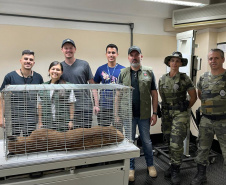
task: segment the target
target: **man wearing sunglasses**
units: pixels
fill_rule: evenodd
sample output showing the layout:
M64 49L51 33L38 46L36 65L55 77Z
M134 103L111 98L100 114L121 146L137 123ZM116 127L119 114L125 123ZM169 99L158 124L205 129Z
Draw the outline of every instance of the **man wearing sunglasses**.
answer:
M36 127L37 119L36 110L37 98L35 94L31 94L31 92L26 92L20 91L22 92L17 92L13 94L12 93L11 100L11 120L13 124L12 125L12 135L16 135L16 136L20 135L21 131L23 132L23 136L28 136ZM35 62L34 52L30 50L25 50L22 52L22 56L20 60L21 66L21 68L16 70L9 73L5 76L1 87L0 90L1 91L8 85L12 85L33 84L39 84L43 83L43 79L42 76L34 71L32 71L32 67L34 66ZM3 124L3 119L0 117L0 125L2 128ZM2 115L2 107L0 107L0 115L1 117ZM22 103L23 101L23 105L19 105Z

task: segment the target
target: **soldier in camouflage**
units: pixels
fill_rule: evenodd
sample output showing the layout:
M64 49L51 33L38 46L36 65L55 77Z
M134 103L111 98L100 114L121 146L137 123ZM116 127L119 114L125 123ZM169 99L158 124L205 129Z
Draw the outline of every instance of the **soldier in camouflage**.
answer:
M169 144L169 150L171 165L169 169L164 173L165 178L171 178L171 183L175 185L180 185L180 166L182 162L183 148L183 142L186 137L187 133L187 129L189 126L189 117L190 117L188 109L191 108L197 99L195 88L190 78L184 73L179 73L179 67L186 66L188 62L187 58L183 58L181 53L177 51L172 53L172 55L166 57L164 63L170 68L170 72L162 76L159 80L159 92L162 99L162 129L164 136L165 141ZM190 97L189 102L187 99L187 92Z
M197 85L198 91L198 96L201 101L201 110L202 116L199 127L198 146L198 152L197 156L195 160L197 164L198 171L194 179L192 180L191 185L200 185L207 181L206 172L206 166L210 165L208 159L210 150L215 133L221 146L223 158L226 159L226 70L222 67L225 60L223 51L219 49L211 49L208 55L208 61L211 71L205 73L201 75ZM224 171L226 168L226 161L224 161Z

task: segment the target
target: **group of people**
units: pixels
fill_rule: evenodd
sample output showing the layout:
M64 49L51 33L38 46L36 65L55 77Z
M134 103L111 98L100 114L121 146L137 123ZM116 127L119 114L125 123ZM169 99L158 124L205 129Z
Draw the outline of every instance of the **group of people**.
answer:
M55 61L50 64L48 72L51 80L44 84L63 84L67 83L78 84L112 84L117 83L133 87L132 102L132 140L135 141L136 130L136 126L138 126L139 131L147 166L147 171L152 178L157 177L157 172L154 166L152 147L152 142L150 138L150 127L156 124L157 120L158 98L157 88L162 99L161 105L162 117L162 130L165 140L169 145L170 163L170 167L164 174L165 178L169 178L172 184L177 185L181 183L180 172L180 166L182 162L183 148L183 141L187 134L187 129L189 126L189 110L197 100L197 96L194 84L188 76L184 73L179 72L179 68L187 65L188 61L180 52L174 52L165 58L164 63L170 68L170 72L165 74L159 79L158 89L156 83L156 79L151 67L140 65L143 57L140 47L132 46L128 49L128 59L130 63L129 67L125 67L117 63L118 47L114 44L109 44L106 48L106 53L107 63L99 67L96 72L94 78L88 62L75 58L76 46L73 40L66 39L62 42L61 49L66 59L62 62ZM206 167L209 163L208 158L214 134L216 134L220 144L224 159L226 157L226 73L223 64L225 59L223 51L219 49L212 49L207 56L211 71L205 73L200 78L197 86L198 90L198 96L201 101L202 118L199 126L198 147L198 154L196 158L198 172L190 184L194 185L199 185L206 181ZM108 126L114 118L113 110L112 106L106 106L109 102L104 98L106 94L109 96L111 92L106 91L100 92L100 101L96 90L93 90L94 103L93 107L88 106L84 109L79 109L79 105L85 101L87 105L91 105L88 90L85 94L82 100L75 97L74 91L68 92L68 110L50 110L55 116L65 111L71 113L66 116L59 116L64 118L63 122L68 123L58 130L72 129L75 128L74 122L78 123L83 122L83 127L87 128L91 128L92 115L93 111L97 114L98 122L102 121L103 126ZM35 63L34 51L24 50L20 60L21 68L6 75L3 82L0 90L4 89L7 84L43 84L42 76L31 69ZM43 121L49 116L39 116L29 122L29 130L25 124L19 131L23 131L24 136L29 135L38 122L38 127L41 127L50 120ZM51 98L58 99L60 95L50 91L48 95L40 93L38 101L42 102L43 97L47 98L46 106L39 105L39 115L43 115L47 111L42 109L46 107L51 107ZM130 159L129 181L135 181L135 159ZM14 128L13 134L18 135L18 129ZM25 122L28 120L12 120L15 122ZM1 127L4 124L1 118ZM106 113L111 113L106 118ZM35 108L35 104L29 108ZM76 102L76 109L73 102ZM226 168L226 161L223 166Z
M210 68L210 72L205 72L200 78L197 84L197 94L195 88L191 80L186 74L179 72L179 67L186 66L188 62L186 58L183 58L181 52L173 52L172 55L166 57L164 63L170 68L170 72L162 76L159 80L159 92L162 100L161 104L162 116L162 129L165 141L169 144L170 165L169 169L164 172L164 177L171 180L171 184L178 185L181 183L180 172L180 166L182 162L183 148L183 142L187 134L187 128L189 128L189 109L193 106L197 99L197 95L201 102L201 112L202 116L199 125L199 134L197 139L198 149L195 161L197 164L197 172L190 184L193 185L201 185L207 181L206 172L206 168L209 164L209 154L215 133L217 137L221 147L223 158L226 159L226 109L225 105L226 101L226 71L223 66L225 59L223 50L218 49L211 49L208 55L208 61ZM224 161L224 171L226 168L226 161Z

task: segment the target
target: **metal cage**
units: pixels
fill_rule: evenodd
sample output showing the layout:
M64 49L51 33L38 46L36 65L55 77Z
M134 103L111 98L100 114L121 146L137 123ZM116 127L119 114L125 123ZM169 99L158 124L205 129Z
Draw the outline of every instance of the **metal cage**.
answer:
M115 84L100 84L96 85L92 84L77 85L73 84L43 84L39 85L8 85L2 92L3 117L5 126L4 131L4 145L6 157L24 154L55 151L64 151L80 149L85 150L89 148L97 147L101 148L107 145L116 145L126 140L132 142L131 130L132 122L132 88L126 86ZM101 109L99 113L95 116L93 109L97 108ZM99 103L95 108L94 103Z

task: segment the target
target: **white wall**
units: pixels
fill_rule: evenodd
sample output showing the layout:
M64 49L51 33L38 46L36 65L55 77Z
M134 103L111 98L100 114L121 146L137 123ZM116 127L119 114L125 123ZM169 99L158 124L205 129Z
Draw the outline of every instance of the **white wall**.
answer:
M20 54L23 49L32 48L36 53L36 63L34 67L34 70L42 74L46 82L47 78L47 67L52 60L63 60L63 56L60 50L60 44L64 38L72 37L76 39L76 34L79 30L94 31L99 32L99 35L103 35L101 39L105 39L106 41L97 42L98 51L97 49L91 51L91 48L84 46L84 43L78 42L79 46L76 56L80 58L85 59L90 63L93 73L95 73L97 67L106 62L105 55L104 55L107 42L111 42L111 38L118 37L114 39L119 45L119 54L118 61L125 66L129 65L127 58L127 50L130 44L130 30L129 26L122 25L100 24L50 20L31 18L4 16L0 15L0 26L4 34L1 37L0 43L6 43L0 46L0 52L3 53L0 57L0 63L2 67L0 77L0 83L1 83L5 74L20 67L19 64L19 60ZM108 12L102 13L91 11L86 11L67 9L61 9L50 7L31 6L30 4L25 4L21 5L16 2L13 5L12 1L4 1L0 0L0 13L31 15L46 17L51 17L71 19L82 20L89 20L126 23L134 23L134 45L139 45L142 49L144 56L144 65L153 66L156 71L156 81L161 75L161 69L163 69L162 73L165 73L165 67L162 62L165 55L167 55L176 49L176 45L175 34L167 33L163 31L163 22L164 18L151 17L145 16L134 16L130 14L126 14L122 13L117 15ZM158 124L151 129L151 133L161 133L160 120L158 120ZM49 33L49 38L46 40L41 40L45 37L41 36L46 33ZM99 44L104 42L104 48ZM112 34L115 33L120 33L119 36ZM86 41L89 37L82 37ZM40 32L33 31L31 30L40 30ZM165 9L163 4L162 6L164 11ZM110 33L108 38L107 32ZM166 45L170 42L170 46ZM7 24L10 27L6 28ZM157 62L161 65L156 65Z
M9 24L9 31L4 30L4 35L0 35L0 43L7 43L0 45L0 61L1 67L4 62L5 67L1 71L0 84L5 74L19 67L18 61L22 48L33 46L38 49L38 55L34 69L43 75L44 79L47 80L46 63L57 58L62 61L63 57L59 46L63 39L72 36L76 38L76 33L83 30L97 32L100 34L105 41L101 40L103 47L91 52L94 56L89 56L89 49L81 42L79 42L80 46L76 56L78 56L89 61L93 72L94 73L97 67L105 62L104 50L107 43L114 37L115 41L119 42L120 48L119 62L126 66L128 66L127 54L126 53L130 43L130 30L129 26L91 23L72 22L18 17L4 16L0 15L0 26L4 27ZM17 3L7 3L10 1L4 0L0 0L0 13L18 14L61 18L80 20L90 20L112 22L131 23L135 23L134 32L134 44L141 46L144 56L143 64L152 66L156 77L156 82L162 74L166 72L166 68L163 62L164 57L176 50L176 39L175 34L163 32L163 26L164 18L145 16L134 16L123 12L117 15L106 11L101 13L89 10L85 11L68 9L60 9L47 6L45 7L33 6L30 4L25 4L21 5ZM197 38L197 45L201 42L205 44L201 47L196 49L198 55L205 56L209 48L209 30L205 30L198 33ZM214 31L218 33L218 42L225 42L225 28ZM159 119L157 125L151 129L151 133L160 133L161 131L160 125L161 123ZM40 40L45 31L45 27L49 34L49 40ZM22 30L25 34L25 35L15 31L17 26L25 26ZM23 36L18 43L14 43L14 38L21 37L22 34ZM46 50L43 47L40 52L41 44L48 46ZM31 31L36 28L42 32L39 33ZM208 66L203 65L202 70L208 70ZM166 10L164 5L160 5L163 7L162 11ZM120 33L119 36L113 33ZM53 45L51 45L51 41L54 41ZM201 72L198 72L198 78ZM200 103L198 99L197 106ZM26 34L26 30L28 30L28 34ZM39 47L35 46L39 43ZM53 36L56 32L57 29L57 34ZM7 51L9 54L5 55ZM12 48L14 49L12 53Z

